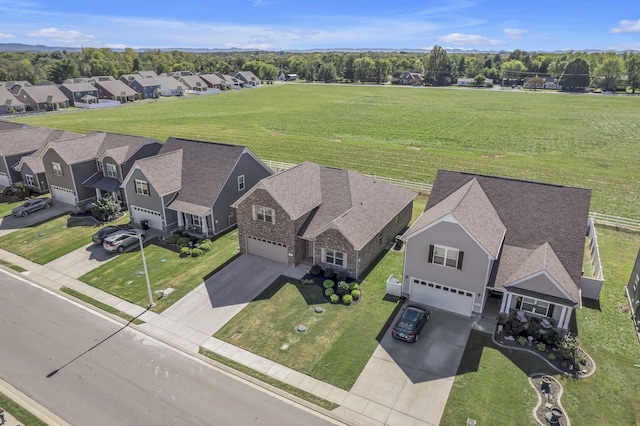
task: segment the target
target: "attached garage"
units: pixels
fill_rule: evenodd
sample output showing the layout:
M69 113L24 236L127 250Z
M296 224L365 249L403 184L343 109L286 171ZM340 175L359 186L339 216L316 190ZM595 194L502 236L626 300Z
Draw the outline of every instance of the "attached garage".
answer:
M287 246L281 243L270 241L259 237L247 236L247 253L284 263L288 263L288 251Z
M414 278L411 278L410 300L423 304L467 316L471 316L475 298L475 293L460 289L435 283L425 281Z
M9 178L7 174L8 173L0 172L0 186L7 187L11 186L10 185Z
M69 189L56 186L53 185L49 188L53 199L60 203L64 203L72 205L76 205L76 199L74 191Z
M143 220L147 220L149 227L160 230L163 230L163 221L161 213L159 212L144 208L135 206L130 206L130 213L132 221L139 224Z

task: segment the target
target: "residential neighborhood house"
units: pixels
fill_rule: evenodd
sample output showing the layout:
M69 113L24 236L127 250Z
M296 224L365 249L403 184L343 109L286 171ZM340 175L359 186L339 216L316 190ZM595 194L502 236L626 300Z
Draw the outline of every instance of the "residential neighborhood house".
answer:
M297 166L264 179L235 203L237 209L240 252L256 255L292 265L296 265L304 261L347 272L349 276L357 278L370 266L390 241L405 228L411 219L413 200L417 194L350 170L320 166L310 162L305 162Z
M17 99L9 90L4 87L0 87L0 114L4 114L20 112L24 112L26 109L26 105Z
M69 100L57 86L48 84L35 86L27 85L21 87L16 97L28 107L31 111L47 111L56 110L69 107Z
M260 79L251 71L240 71L235 74L235 78L240 80L242 86L249 85L253 87L260 85L261 83Z
M107 99L117 101L123 103L131 102L137 99L138 93L132 88L120 80L99 80L94 82L94 86L98 91L98 95L100 99Z
M400 74L397 78L397 83L401 85L421 85L424 80L423 76L420 74L415 72L411 72L407 71Z
M60 89L65 95L69 101L71 106L78 106L86 104L99 103L98 90L93 85L87 82L79 82L77 83L65 83L59 86Z

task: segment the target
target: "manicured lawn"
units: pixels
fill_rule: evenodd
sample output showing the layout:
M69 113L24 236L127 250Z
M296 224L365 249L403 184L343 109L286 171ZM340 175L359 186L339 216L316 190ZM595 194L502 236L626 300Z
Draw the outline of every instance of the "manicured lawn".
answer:
M158 102L94 111L49 114L38 117L25 117L18 121L37 126L47 126L84 133L95 129L155 137L165 141L168 135L246 145L262 158L289 162L314 161L325 165L350 168L360 172L431 183L439 168L506 176L593 188L592 211L637 218L640 204L640 193L637 189L637 166L640 162L640 122L637 118L640 101L638 96L603 96L482 90L461 90L391 87L288 84L200 97Z
M17 201L19 202L9 203L6 202L0 203L0 218L11 215L13 208L17 207L23 204L24 201Z
M18 404L5 395L0 392L0 405L4 410L12 415L20 422L25 425L32 426L46 426L47 424L35 416Z
M625 232L599 226L597 232L606 281L602 291L599 306L588 305L577 311L578 335L583 347L595 360L597 367L596 374L590 378L581 380L568 379L555 375L562 383L565 391L562 402L573 424L597 424L636 425L640 423L640 381L634 365L640 358L640 348L628 310L628 304L623 288L628 282L640 241L640 234ZM526 381L526 374L536 371L546 372L544 365L537 365L533 356L526 364L517 359L523 355L512 355L502 349L498 350L494 348L487 336L479 337L479 333L472 333L468 345L445 410L442 425L464 424L467 417L477 418L480 424L534 424L528 419L533 406L526 401L535 401L535 394Z
M151 244L145 247L145 255L152 291L161 290L171 287L176 291L160 300L154 292L155 305L153 312L161 312L203 282L204 278L234 257L237 250L237 231L233 230L215 240L211 251L197 258L190 257L182 258L176 252ZM143 269L140 250L135 250L130 252L119 254L117 258L80 277L81 281L135 304L146 307L149 303L145 277L141 273Z
M221 339L328 383L346 390L351 388L378 344L379 335L386 327L386 323L397 305L394 301L384 301L386 280L392 271L397 276L402 272L402 255L392 250L385 253L384 257L365 279L361 286L363 297L356 306L332 305L326 301L319 286L312 285L300 286L296 281L282 276L223 327L215 336ZM305 333L296 332L296 326L303 324L309 328ZM313 310L318 304L325 308L324 313L318 314ZM289 346L286 350L282 349L284 344Z
M34 227L24 228L0 238L0 248L4 249L39 264L45 264L85 245L91 242L91 236L99 229L105 225L67 227L67 214ZM123 224L129 222L129 217L127 213L114 224Z
M74 290L64 286L59 289L63 292L94 306L104 311L112 314L138 325L144 324L144 321L133 317L108 305L98 301Z

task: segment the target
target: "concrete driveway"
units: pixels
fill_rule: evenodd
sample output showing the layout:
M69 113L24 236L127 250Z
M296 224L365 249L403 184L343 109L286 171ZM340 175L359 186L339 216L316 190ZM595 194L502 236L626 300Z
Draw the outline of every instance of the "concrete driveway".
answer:
M354 385L349 392L374 402L377 406L370 408L376 420L386 424L415 424L438 425L445 407L449 394L473 324L473 319L430 307L431 318L422 331L417 342L412 344L394 339L391 335L391 327L386 332L381 342ZM417 418L421 423L415 422Z
M56 202L53 205L50 209L43 209L32 213L25 217L18 217L8 216L0 219L0 236L6 235L19 229L33 226L41 223L66 213L73 211L74 207L68 204Z

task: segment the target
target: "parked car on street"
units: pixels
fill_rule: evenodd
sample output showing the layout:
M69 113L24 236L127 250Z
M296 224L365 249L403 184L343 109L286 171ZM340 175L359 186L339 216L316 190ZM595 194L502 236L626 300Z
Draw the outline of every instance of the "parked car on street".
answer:
M97 244L103 244L105 238L117 231L121 230L125 229L124 228L117 226L107 226L97 231L92 237L92 241Z
M397 339L403 340L411 343L417 341L420 333L423 327L430 317L430 311L426 308L421 308L414 306L408 306L403 313L392 329L392 336Z
M103 242L103 248L107 251L112 252L116 251L122 253L128 246L139 243L139 238L144 240L145 234L140 229L124 229L115 232L105 238Z
M25 201L21 206L15 207L12 211L13 216L20 217L24 217L29 215L29 214L42 209L47 209L51 207L54 201L50 198L35 198Z

